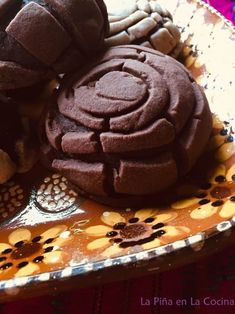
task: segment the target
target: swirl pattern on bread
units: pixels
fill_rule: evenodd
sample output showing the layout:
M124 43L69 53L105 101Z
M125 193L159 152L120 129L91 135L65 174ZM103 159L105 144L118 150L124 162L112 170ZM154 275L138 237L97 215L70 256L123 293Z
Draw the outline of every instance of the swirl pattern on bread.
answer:
M181 176L189 172L204 150L212 128L212 122L211 113L204 92L194 80L190 73L178 62L172 58L150 49L137 46L119 46L108 50L96 63L69 77L64 79L55 106L49 109L46 119L46 142L53 152L50 166L64 175L82 191L89 196L94 196L102 201L108 198L113 200L123 197L150 195L162 191L174 183Z

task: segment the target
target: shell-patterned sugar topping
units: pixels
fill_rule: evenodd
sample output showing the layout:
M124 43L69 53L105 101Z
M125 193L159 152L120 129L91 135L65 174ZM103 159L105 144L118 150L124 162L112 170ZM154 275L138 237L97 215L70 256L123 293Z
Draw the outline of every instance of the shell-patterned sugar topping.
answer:
M42 144L43 148L46 144L52 157L49 161L48 165L66 177L72 182L78 191L101 202L117 206L128 206L134 202L136 197L150 195L164 190L174 183L180 177L190 171L205 148L211 131L212 119L208 104L203 91L190 74L180 63L169 57L151 49L134 45L109 48L93 67L88 68L85 75L79 72L65 79L62 83L55 106L49 109L45 121L46 140Z
M75 67L79 67L104 46L104 38L108 31L109 27L106 8L104 4L103 0L91 0L87 1L79 0L37 0L33 1L25 0L2 0L0 4L0 27L1 31L0 38L0 65L1 73L0 90L10 90L34 85L36 83L55 78L60 74L73 71Z
M173 22L172 14L162 6L160 6L157 0L118 0L120 1L112 0L105 0L107 8L110 25L110 30L109 35L105 40L107 45L111 46L129 44L138 44L155 49L164 53L177 55L176 50L181 51L176 47L180 46L180 32L177 26Z

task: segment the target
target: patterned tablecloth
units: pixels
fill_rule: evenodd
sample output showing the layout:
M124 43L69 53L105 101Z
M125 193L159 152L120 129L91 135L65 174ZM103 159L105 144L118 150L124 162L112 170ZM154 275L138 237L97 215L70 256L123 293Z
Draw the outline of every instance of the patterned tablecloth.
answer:
M197 263L192 264L156 275L147 276L142 278L108 284L102 286L70 291L56 296L46 296L20 301L16 301L0 305L0 314L74 314L120 314L124 313L133 314L147 314L154 313L158 314L185 313L200 313L207 314L211 313L216 314L218 313L235 314L235 251L233 246L220 253L209 257ZM209 4L216 8L235 24L235 0L204 0Z

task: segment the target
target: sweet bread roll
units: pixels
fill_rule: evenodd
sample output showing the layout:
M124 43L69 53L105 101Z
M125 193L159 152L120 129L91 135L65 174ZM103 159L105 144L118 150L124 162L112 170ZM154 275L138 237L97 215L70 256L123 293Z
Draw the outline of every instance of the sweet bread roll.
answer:
M106 8L102 0L39 0L35 1L5 0L0 1L0 70L1 74L0 83L0 90L6 90L29 86L34 84L39 81L52 78L59 74L66 73L80 67L91 56L95 54L103 46L104 38L107 33L109 28Z
M120 46L108 50L96 63L71 76L64 79L57 98L57 103L49 109L45 121L45 143L50 149L51 153L50 166L68 178L80 192L99 201L117 206L121 202L128 206L129 200L144 196L152 195L164 190L176 182L179 177L184 175L190 171L204 150L212 128L212 119L207 100L203 91L190 74L181 64L174 59L154 50L137 46Z

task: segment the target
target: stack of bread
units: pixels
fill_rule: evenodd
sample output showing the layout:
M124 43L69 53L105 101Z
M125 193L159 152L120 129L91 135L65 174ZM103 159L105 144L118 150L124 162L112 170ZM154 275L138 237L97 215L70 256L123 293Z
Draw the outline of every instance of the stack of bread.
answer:
M15 172L30 169L27 159L27 146L30 142L31 128L24 127L26 119L19 111L14 92L23 88L23 95L28 93L36 83L40 85L55 79L59 82L40 124L40 142L42 159L45 166L64 175L70 182L73 188L81 194L102 203L117 206L139 205L144 199L152 197L165 190L190 171L203 152L209 138L212 126L211 114L207 100L203 91L186 68L171 56L177 57L182 46L179 29L174 25L172 15L158 4L156 0L77 0L47 0L29 1L3 0L0 4L0 87L1 93L0 104L3 114L0 119L0 170L0 184L9 179ZM20 157L20 147L24 147L24 158ZM22 162L28 165L23 167Z

